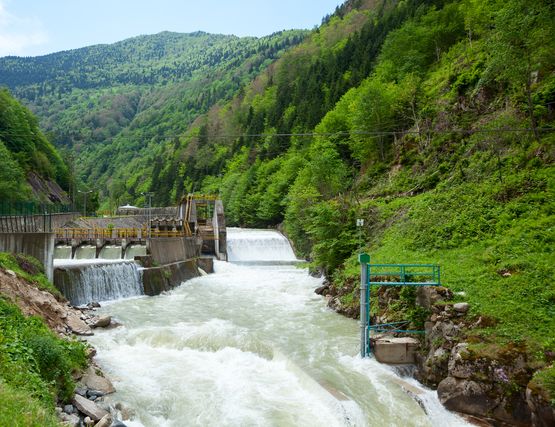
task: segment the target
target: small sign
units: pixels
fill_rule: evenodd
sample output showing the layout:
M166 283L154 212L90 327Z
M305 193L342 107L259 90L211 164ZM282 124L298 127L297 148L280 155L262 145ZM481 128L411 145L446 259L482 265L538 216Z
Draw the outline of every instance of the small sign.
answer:
M364 226L364 219L357 219L356 221L356 225L357 227L361 227Z

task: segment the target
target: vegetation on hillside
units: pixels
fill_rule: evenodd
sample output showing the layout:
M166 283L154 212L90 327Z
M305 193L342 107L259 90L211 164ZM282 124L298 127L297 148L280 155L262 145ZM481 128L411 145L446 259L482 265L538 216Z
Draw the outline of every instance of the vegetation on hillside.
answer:
M86 366L87 360L84 343L62 339L47 327L44 321L37 317L25 317L17 306L8 301L0 294L0 425L28 426L32 425L49 426L59 426L54 410L56 402L69 402L73 396L74 384L71 373ZM48 289L53 287L38 269L39 262L29 257L0 253L0 267L15 270L18 275L35 284L41 289Z
M443 281L454 290L464 291L475 315L490 319L487 327L479 330L480 340L497 344L521 340L540 363L555 349L552 333L555 329L554 234L555 61L554 4L545 0L433 1L418 0L399 2L348 2L363 8L344 8L267 70L230 103L214 109L196 123L190 134L166 149L172 161L161 165L153 191L179 193L182 189L221 193L230 224L263 227L282 223L299 251L324 270L337 288L348 287L344 304L357 304L356 255L361 246L380 262L435 262L443 265ZM357 231L355 218L365 218L365 227ZM180 174L169 173L178 165ZM363 61L359 52L368 49Z
M71 177L67 166L62 159L59 153L39 128L37 119L32 113L15 99L11 95L6 89L0 89L0 200L5 201L22 201L31 200L35 198L27 181L27 174L31 171L46 180L56 181L63 189L68 190L71 184Z
M74 155L66 157L77 177L90 189L97 190L105 201L110 200L112 208L119 203L136 202L142 192L147 191L151 184L150 176L158 162L165 162L164 144L173 142L201 114L220 101L230 99L247 83L290 47L300 42L305 37L306 31L291 30L277 33L262 38L213 35L201 32L186 34L166 32L154 35L137 37L110 45L99 45L32 58L7 57L0 59L0 81L7 86L41 118L41 123L58 146L68 148ZM162 197L160 203L167 204L171 201L169 197Z

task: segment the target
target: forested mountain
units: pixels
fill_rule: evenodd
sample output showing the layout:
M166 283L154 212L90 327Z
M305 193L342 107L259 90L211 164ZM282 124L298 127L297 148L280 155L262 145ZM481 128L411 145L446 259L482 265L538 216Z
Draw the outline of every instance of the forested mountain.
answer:
M0 200L4 202L31 201L50 203L67 203L69 200L63 190L68 191L72 183L72 179L68 168L55 148L41 131L38 126L38 121L32 113L15 99L11 95L6 89L0 89Z
M242 87L263 70L286 49L300 42L307 32L301 31L285 31L261 38L214 35L203 33L182 34L166 32L150 36L141 36L110 45L100 45L32 58L6 57L0 59L0 84L5 85L40 117L41 124L58 146L67 147L76 155L75 172L89 186L108 197L108 187L114 197L121 196L121 188L127 188L133 199L150 185L148 170L153 159L159 155L160 146L169 140L173 140L190 125L195 118L220 100L229 100Z
M555 151L555 6L550 0L413 0L401 1L349 1L302 43L287 52L226 105L219 105L196 121L186 135L166 146L165 154L155 162L152 184L157 200L192 189L222 194L229 224L260 227L282 225L298 250L328 275L335 308L348 313L358 313L358 267L356 255L362 248L380 262L430 262L442 264L444 281L468 301L475 319L487 319L482 326L466 332L476 358L497 359L516 343L534 367L549 366L555 347L554 223ZM552 366L533 377L555 396L555 371ZM407 302L400 302L392 316L407 316L418 324L421 313ZM514 380L515 390L522 394L529 377ZM365 227L356 229L356 218L365 219Z

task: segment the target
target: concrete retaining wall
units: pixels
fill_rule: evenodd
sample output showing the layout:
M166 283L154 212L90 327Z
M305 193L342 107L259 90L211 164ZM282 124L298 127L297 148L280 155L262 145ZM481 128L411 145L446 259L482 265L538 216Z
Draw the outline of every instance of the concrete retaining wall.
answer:
M67 223L75 219L79 216L79 213L61 213L57 214L40 215L18 216L0 216L0 232L50 232L56 228L60 228Z
M171 237L173 238L151 238L148 242L150 253L153 259L157 264L162 265L189 260L198 257L198 250L196 242L196 239L191 237L179 238Z
M0 233L0 252L21 253L32 256L39 260L44 266L46 275L49 280L53 282L53 265L54 243L54 233Z
M187 261L174 263L158 267L148 268L143 270L143 284L145 294L151 296L158 295L163 292L174 288L183 282L199 275L195 260L189 260Z

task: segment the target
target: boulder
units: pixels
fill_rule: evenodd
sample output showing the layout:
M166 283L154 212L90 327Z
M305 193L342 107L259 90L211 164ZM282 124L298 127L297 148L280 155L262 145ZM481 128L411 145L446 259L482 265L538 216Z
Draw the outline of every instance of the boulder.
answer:
M93 402L77 394L75 394L72 400L73 405L81 412L95 421L101 420L108 412L101 408Z
M67 325L71 330L74 334L88 336L93 335L91 328L82 320L76 315L72 312L69 312L66 321Z
M80 425L80 419L77 415L64 413L62 412L59 416L60 420L62 421L62 425L70 427L79 427Z
M110 380L102 376L97 373L95 368L92 364L85 372L81 379L81 383L86 386L89 390L94 391L93 395L100 396L115 392L115 389L113 385Z
M529 387L526 388L526 402L531 411L531 422L533 427L548 427L555 426L555 408L545 399L539 394L535 392Z
M107 414L97 423L93 426L96 427L111 427L112 423L113 420L111 415L109 414Z
M461 313L467 313L470 307L470 305L469 304L465 302L460 302L462 303L455 303L453 306L453 308L456 312Z
M316 288L314 292L319 295L323 295L324 296L328 294L329 292L329 285L325 284L321 286L317 288Z
M102 328L107 327L110 325L111 321L111 316L107 315L108 316L102 316L95 318L92 322L92 327L97 328L101 327Z
M439 383L437 391L440 402L449 410L460 412L481 417L488 416L497 405L495 401L489 397L487 392L482 385L472 380L460 379L452 377L447 377Z

